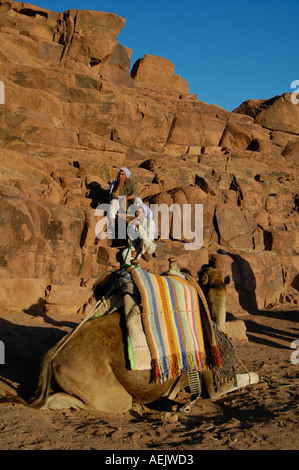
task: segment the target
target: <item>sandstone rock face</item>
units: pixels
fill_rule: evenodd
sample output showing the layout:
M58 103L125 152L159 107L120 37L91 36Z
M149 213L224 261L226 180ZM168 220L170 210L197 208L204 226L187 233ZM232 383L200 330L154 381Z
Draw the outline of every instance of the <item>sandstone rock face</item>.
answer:
M146 55L135 64L130 75L130 49L119 44L117 37L126 21L113 14L77 10L57 13L19 2L0 0L0 77L5 89L5 103L0 105L0 240L0 309L15 309L52 316L86 311L88 307L94 281L107 270L120 266L122 244L96 238L95 230L100 219L95 210L98 204L108 202L108 182L114 178L122 165L130 168L140 195L148 204L172 206L182 213L185 206L190 206L190 231L186 233L181 222L177 227L174 211L170 211L165 234L162 238L160 225L156 253L149 261L141 260L142 268L160 273L168 269L168 258L175 256L180 267L189 270L196 278L201 266L212 261L231 278L227 301L228 311L235 317L244 310L255 310L287 302L298 302L299 239L298 232L299 197L298 192L299 108L292 104L288 94L264 101L249 100L232 113L202 102L189 93L188 84L174 73L174 66L167 59ZM193 250L187 249L198 221L197 205L203 208L202 240Z
M146 54L143 59L140 59L135 63L131 73L132 78L136 81L146 85L152 85L164 88L170 88L177 91L188 94L189 92L189 86L187 82L177 75L174 75L174 65L165 58L153 56Z

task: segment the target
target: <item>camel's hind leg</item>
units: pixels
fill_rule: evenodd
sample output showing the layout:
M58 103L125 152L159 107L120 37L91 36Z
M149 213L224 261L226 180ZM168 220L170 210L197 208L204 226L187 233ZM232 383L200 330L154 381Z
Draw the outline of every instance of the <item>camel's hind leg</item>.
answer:
M53 365L53 374L57 383L61 389L73 398L76 397L75 402L69 401L79 408L81 408L80 401L86 409L92 409L114 413L124 413L132 407L132 398L116 378L110 366L104 361L101 363L100 372L96 377L86 368L80 370L79 367L68 367L62 362L56 361ZM56 402L58 405L61 398L63 403L68 403L66 397L61 397ZM66 395L64 394L56 394L52 396L54 401L55 395Z
M48 409L52 410L63 409L89 409L91 408L86 405L82 402L82 401L75 397L67 394L65 393L55 393L53 394L48 396L45 403L44 404L41 408L42 409Z

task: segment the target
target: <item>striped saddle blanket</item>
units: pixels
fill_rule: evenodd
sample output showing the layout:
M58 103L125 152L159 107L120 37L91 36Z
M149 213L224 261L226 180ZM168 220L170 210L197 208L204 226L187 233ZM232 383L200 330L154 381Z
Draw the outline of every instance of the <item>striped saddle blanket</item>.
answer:
M205 340L210 336L205 334L204 328L207 323L207 318L202 322L203 309L197 288L181 274L161 276L145 272L139 267L131 271L132 278L139 290L141 297L142 310L141 314L143 330L147 341L151 359L151 369L153 373L153 381L157 383L177 377L183 373L202 370L208 366L210 350L206 351L211 342Z

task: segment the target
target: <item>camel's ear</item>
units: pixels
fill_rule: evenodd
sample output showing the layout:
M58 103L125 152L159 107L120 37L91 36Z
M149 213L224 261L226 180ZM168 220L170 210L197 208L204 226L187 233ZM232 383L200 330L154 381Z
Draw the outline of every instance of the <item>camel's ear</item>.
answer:
M224 278L224 283L226 284L230 284L230 276L229 275Z
M203 272L199 274L199 280L200 284L205 285L208 283L209 277L207 272Z

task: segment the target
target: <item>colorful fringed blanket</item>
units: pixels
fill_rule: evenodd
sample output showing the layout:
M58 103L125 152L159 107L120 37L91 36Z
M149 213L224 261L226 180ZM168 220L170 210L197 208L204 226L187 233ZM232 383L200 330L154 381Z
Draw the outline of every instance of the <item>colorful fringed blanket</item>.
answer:
M203 323L201 316L201 303L196 286L180 275L160 276L146 272L138 267L131 271L133 279L141 294L142 312L142 322L149 349L151 354L152 368L155 383L178 377L180 374L196 370L201 370L210 364L211 350L210 346L213 341L206 340L213 334L210 320L206 318ZM203 327L207 328L212 330L205 334ZM216 361L216 366L220 367L220 363Z

